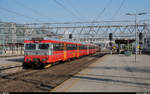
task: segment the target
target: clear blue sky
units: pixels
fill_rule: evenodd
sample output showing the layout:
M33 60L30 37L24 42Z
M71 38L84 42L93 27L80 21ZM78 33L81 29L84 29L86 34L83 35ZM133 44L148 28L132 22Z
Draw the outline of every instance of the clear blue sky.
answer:
M150 19L150 0L125 0L122 6L120 7L121 3L123 2L123 0L56 0L57 1L67 8L67 11L55 2L55 0L4 0L0 0L0 20L3 21L21 23L33 23L38 22L42 23L61 22L67 22L86 21L91 21L94 19L101 21L108 20L133 20L133 17L131 17L124 14L129 12L132 13L134 13L144 11L144 12L148 12L148 14L144 15L138 17L138 19L144 20L146 19ZM96 16L101 13L102 13L99 17ZM17 13L17 15L13 13L12 12L12 11L16 13ZM25 17L21 15L25 15L27 17ZM37 19L41 20L39 21L35 20ZM120 10L119 11L119 6L120 8ZM105 7L105 11L104 9ZM71 14L70 12L71 10ZM114 14L114 18L113 16Z

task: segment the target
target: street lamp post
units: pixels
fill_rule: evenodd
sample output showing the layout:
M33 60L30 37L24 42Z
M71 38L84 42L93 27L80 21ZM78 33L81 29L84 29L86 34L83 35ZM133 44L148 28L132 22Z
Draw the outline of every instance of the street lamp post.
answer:
M134 16L135 18L135 37L136 45L135 43L136 47L135 59L135 63L136 61L137 54L138 50L137 47L139 43L138 41L137 34L137 16L140 15L148 14L145 12L141 12L143 13L134 14L130 13L126 13L126 15Z

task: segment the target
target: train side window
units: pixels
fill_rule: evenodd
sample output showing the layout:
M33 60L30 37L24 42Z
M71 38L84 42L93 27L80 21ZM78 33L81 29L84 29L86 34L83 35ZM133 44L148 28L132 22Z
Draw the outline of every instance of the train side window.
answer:
M63 51L64 49L64 44L62 42L60 45L60 50Z
M56 43L52 44L54 45L54 51L63 51L64 49L64 44Z
M69 47L67 43L66 47L68 51L69 49Z
M76 50L77 49L77 45L74 44L73 46L75 47L72 49Z
M76 45L76 48L79 49L79 45Z
M84 45L83 44L82 49L84 49Z
M80 51L82 48L81 44L79 47Z
M70 48L68 43L67 46L67 50L71 49Z
M73 47L71 43L70 46L70 50L73 50Z
M82 45L80 45L79 47L80 51L82 49Z
M57 44L53 43L53 50L56 51L58 51L56 49L56 45Z
M74 50L74 45L73 43L71 49Z
M59 51L59 45L57 44L55 44L56 51Z
M79 49L81 49L81 45L79 45Z
M84 45L84 49L86 49L86 45Z
M67 50L72 50L72 44L67 44Z
M77 49L77 47L79 46L75 45L76 51Z
M89 49L91 49L91 46L89 46Z
M73 44L72 45L72 50L75 50L77 48L75 46L77 45Z
M69 47L70 50L72 50L72 44L70 44Z
M83 45L82 44L81 49L83 49Z
M87 46L85 44L85 49L87 49Z
M62 51L64 50L64 44L61 43L59 46L59 50Z
M84 49L84 45L82 45L82 51Z

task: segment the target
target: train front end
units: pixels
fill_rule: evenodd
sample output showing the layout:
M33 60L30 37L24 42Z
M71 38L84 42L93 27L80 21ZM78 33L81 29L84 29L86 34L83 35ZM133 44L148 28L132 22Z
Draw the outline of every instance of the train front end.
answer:
M24 61L23 66L26 67L36 67L41 68L46 67L51 65L48 65L49 63L49 56L51 56L52 52L52 44L45 41L46 40L40 39L34 39L32 40L25 40L24 43L24 49L25 47L24 52Z

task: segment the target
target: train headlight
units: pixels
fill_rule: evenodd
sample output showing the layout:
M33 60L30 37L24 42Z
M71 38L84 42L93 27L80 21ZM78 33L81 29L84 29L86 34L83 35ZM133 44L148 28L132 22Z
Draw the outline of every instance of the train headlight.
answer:
M26 61L28 62L32 60L27 58Z

